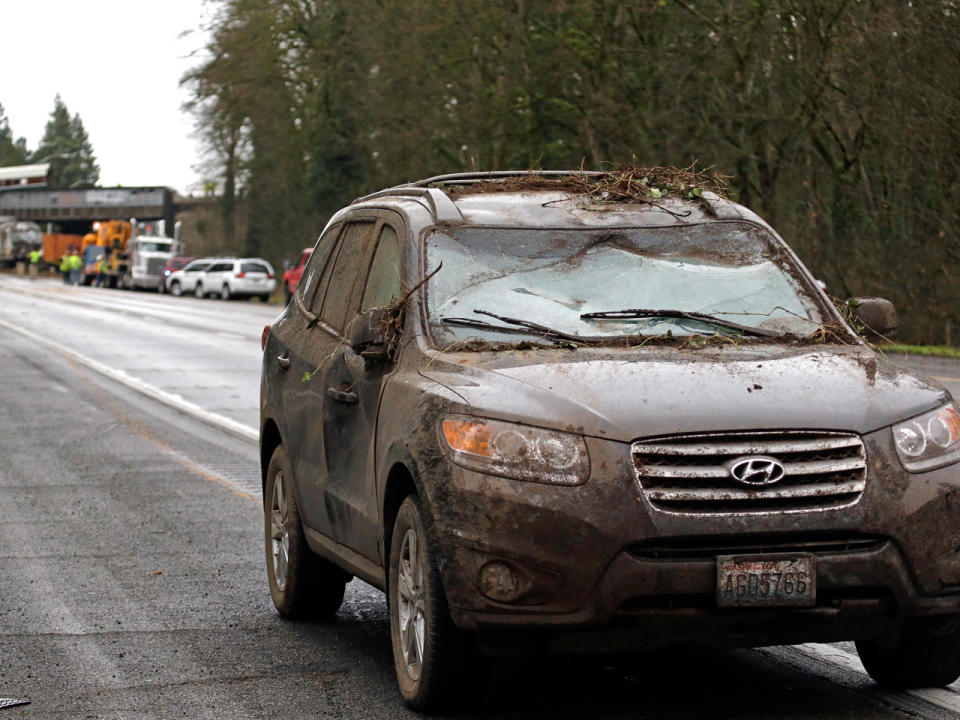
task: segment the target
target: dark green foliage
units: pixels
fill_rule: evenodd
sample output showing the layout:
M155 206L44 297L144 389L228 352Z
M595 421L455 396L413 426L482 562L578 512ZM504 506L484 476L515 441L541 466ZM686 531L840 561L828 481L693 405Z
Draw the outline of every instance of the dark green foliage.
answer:
M28 160L29 154L26 148L26 142L24 138L14 139L12 130L10 129L9 124L2 106L0 104L0 167L13 166L26 164Z
M54 188L72 188L93 187L99 178L99 169L92 148L80 117L76 114L71 117L66 106L57 94L54 104L54 108L48 121L40 144L31 157L32 162L50 164L49 185Z
M960 10L954 2L891 3L872 0L491 0L479 4L422 0L221 0L207 61L186 78L224 197L224 233L236 226L235 212L245 213L245 235L235 245L277 259L313 242L330 212L369 190L441 173L469 169L689 166L694 160L728 174L730 195L772 222L836 296L883 294L898 304L904 340L944 343L960 311L953 278L960 266Z

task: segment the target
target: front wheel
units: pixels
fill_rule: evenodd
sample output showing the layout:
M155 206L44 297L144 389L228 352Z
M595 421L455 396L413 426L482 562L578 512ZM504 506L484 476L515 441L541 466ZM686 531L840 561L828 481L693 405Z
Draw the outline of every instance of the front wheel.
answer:
M272 456L268 467L264 498L264 522L266 561L271 598L279 614L287 619L313 618L330 620L341 606L349 575L325 559L314 554L309 548L304 537L296 496L293 488L291 467L283 446L278 446Z
M879 684L886 687L902 689L946 686L957 680L960 675L960 634L936 635L918 633L901 637L895 644L885 644L874 641L857 641L856 646L860 659L869 675Z
M391 637L395 669L401 694L407 706L418 711L427 711L450 703L466 672L470 655L464 634L451 621L433 547L427 535L419 502L415 495L410 495L403 502L398 512L392 535L388 588Z
M170 294L177 297L181 296L182 292L181 287L179 281L172 281L170 288Z

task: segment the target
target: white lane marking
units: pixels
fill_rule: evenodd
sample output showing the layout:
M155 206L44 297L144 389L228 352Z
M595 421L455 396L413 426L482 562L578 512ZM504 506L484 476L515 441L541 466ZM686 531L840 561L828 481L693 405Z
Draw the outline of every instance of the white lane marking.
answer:
M242 340L246 340L248 337L235 333L220 331L215 333L219 336L230 339Z
M74 351L60 344L0 319L0 326L34 341L100 374L110 378L140 393L201 421L240 436L245 439L259 441L259 431L233 419L204 409L178 396L151 385L120 370L113 368Z
M857 656L842 649L831 645L810 643L791 647L802 654L817 660L866 676L865 669ZM950 688L925 688L902 691L908 694L942 708L955 712L960 712L960 694Z

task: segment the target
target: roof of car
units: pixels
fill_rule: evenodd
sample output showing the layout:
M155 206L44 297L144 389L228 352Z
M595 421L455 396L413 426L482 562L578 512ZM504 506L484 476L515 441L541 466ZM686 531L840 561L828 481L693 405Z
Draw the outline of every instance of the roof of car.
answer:
M584 178L603 175L600 171L505 171L485 173L462 173L438 176L383 190L357 199L352 205L372 205L382 207L392 201L403 203L415 202L429 210L435 223L459 223L489 226L569 227L658 226L729 220L746 220L768 226L754 212L709 190L702 193L702 200L692 200L679 197L639 198L626 202L609 202L563 187L556 189L549 187L549 183L537 183L538 178L560 181L569 176Z

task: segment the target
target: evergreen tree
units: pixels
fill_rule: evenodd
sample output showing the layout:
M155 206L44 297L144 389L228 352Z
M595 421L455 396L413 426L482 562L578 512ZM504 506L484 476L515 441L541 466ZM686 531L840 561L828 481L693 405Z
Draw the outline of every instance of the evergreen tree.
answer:
M79 115L71 116L63 100L57 95L52 113L46 125L44 135L32 158L34 162L50 162L49 185L54 188L89 187L94 186L99 178L99 170L92 147Z
M0 167L12 166L26 164L28 157L28 153L26 149L26 142L24 138L14 140L12 131L9 126L8 120L3 109L2 105L0 105Z

